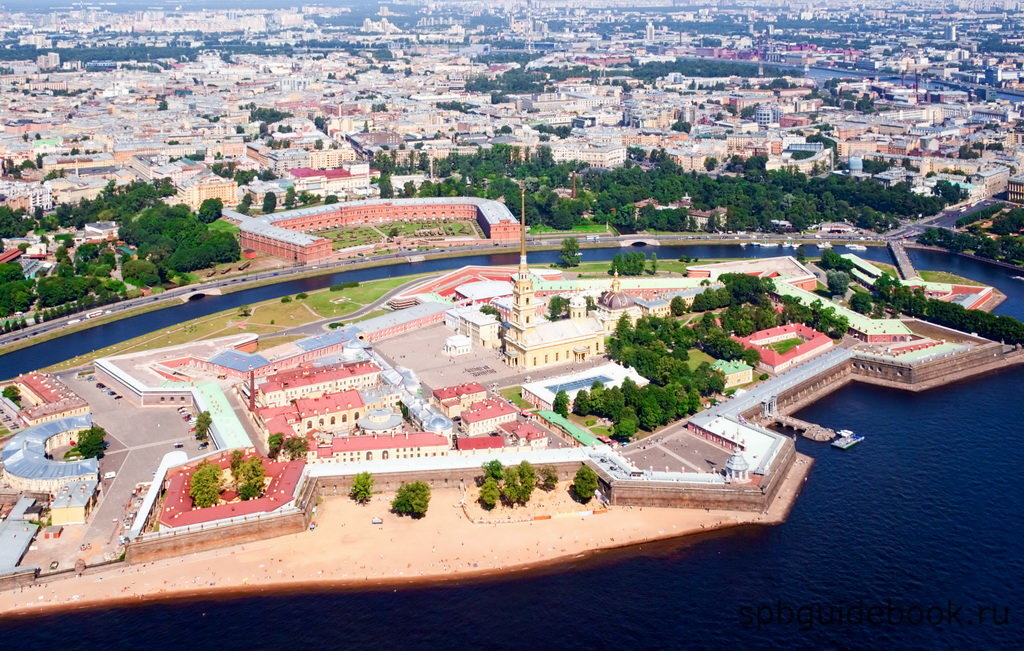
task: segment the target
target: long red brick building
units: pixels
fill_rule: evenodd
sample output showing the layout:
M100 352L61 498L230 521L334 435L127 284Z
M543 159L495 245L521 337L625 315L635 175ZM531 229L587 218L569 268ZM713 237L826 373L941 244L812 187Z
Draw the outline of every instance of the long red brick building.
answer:
M520 224L502 202L474 197L446 197L440 198L366 200L303 208L255 217L247 216L232 210L224 210L223 215L240 226L239 239L242 247L302 264L325 261L332 253L331 241L313 233L335 228L385 224L408 221L476 221L487 238L497 241L517 241L520 235Z

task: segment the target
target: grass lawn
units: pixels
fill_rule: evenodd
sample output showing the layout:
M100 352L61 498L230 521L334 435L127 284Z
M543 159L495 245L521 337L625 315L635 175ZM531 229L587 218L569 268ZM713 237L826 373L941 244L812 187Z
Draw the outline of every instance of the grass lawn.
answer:
M239 233L240 227L222 219L219 219L209 224L209 230L216 232L225 232L233 235Z
M480 236L474 224L468 221L437 222L433 221L416 221L412 222L399 222L383 225L379 228L386 234L390 234L393 229L397 231L397 235L401 237L431 237L435 238L450 237Z
M780 354L785 354L797 346L803 343L803 339L796 337L792 337L767 345L767 347Z
M953 284L957 284L975 286L983 286L983 283L971 280L957 275L942 271L918 271L921 278L926 281Z
M581 224L567 230L560 230L542 225L533 225L529 227L529 235L538 235L579 234L583 233L594 234L603 234L608 233L615 234L615 230L603 224Z
M379 242L384 239L380 232L373 228L367 227L353 227L315 232L312 234L332 240L332 247L336 249L366 244Z
M335 297L340 296L346 296L352 301L363 304L368 304L378 299L391 290L413 279L415 275L402 276L365 282L356 287L344 289L338 292L328 292Z
M146 350L217 337L249 332L261 335L270 335L284 329L325 318L344 316L379 298L389 291L415 278L411 275L365 282L357 287L334 292L325 289L310 293L306 299L296 299L294 294L290 303L281 303L279 298L250 305L251 316L241 317L238 307L182 323L173 327L149 333L49 367L47 370L57 371L76 367L104 356ZM347 295L351 300L335 304L329 300ZM386 310L377 310L363 317L368 318L385 314Z
M704 362L712 363L717 360L706 353L696 348L688 349L689 358L687 362L690 369L694 369Z
M521 409L534 409L533 405L523 399L521 394L522 390L522 386L513 386L500 390L499 394L511 402L517 407Z
M578 266L565 269L565 271L585 274L583 277L595 278L610 275L610 261L596 261L592 262L582 262ZM671 259L659 259L657 264L658 274L663 274L668 272L685 274L688 268L702 263L684 263ZM555 268L562 268L555 264L550 265ZM650 268L649 261L646 266L646 270ZM649 276L646 272L642 277Z

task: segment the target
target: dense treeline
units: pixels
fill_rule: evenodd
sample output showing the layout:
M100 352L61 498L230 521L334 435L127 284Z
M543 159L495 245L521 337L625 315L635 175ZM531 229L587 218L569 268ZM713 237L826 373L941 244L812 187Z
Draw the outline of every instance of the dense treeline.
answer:
M133 183L120 187L110 184L95 198L75 205L62 204L50 215L36 218L20 217L25 222L14 235L24 235L26 230L40 229L51 231L63 228L79 229L89 222L112 221L120 225L119 236L124 242L137 247L137 259L125 255L118 261L118 252L106 244L84 243L70 253L71 235L56 235L52 238L61 244L55 251L57 265L49 276L37 279L24 279L20 265L3 265L0 271L0 317L36 309L36 321L42 321L96 306L111 303L138 292L111 275L120 263L122 279L136 286L155 286L175 279L176 275L239 259L240 251L236 238L229 233L209 229L208 223L216 218L219 208L211 202L200 210L201 215L194 214L184 205L168 206L163 199L176 193L167 178L153 183ZM0 208L0 227L5 216Z
M942 247L954 252L972 252L976 255L985 258L1019 264L1024 263L1024 237L1008 235L994 239L986 235L967 232L960 232L944 229L929 228L918 238L918 242L922 244ZM1008 216L1005 221L1001 224L1000 229L1010 229L1017 218Z
M469 195L504 200L515 215L519 212L520 190L515 180L520 178L527 188L526 209L528 224L564 229L587 222L609 223L626 233L649 229L671 231L696 230L697 226L688 209L658 210L649 205L639 209L634 204L652 198L663 206L689 195L695 210L727 209L724 218L711 217L704 230L727 230L776 231L773 221L788 221L797 230L825 221L843 221L880 232L898 226L898 219L934 214L949 204L949 197L915 195L905 183L888 188L873 180L861 180L845 176L808 177L800 173L783 170L767 172L762 164L741 166L741 176L685 173L661 152L652 152L653 164L647 168L632 164L613 170L588 170L582 174L583 165L576 163L554 163L546 146L528 158L517 148L500 145L470 155L453 155L435 163L435 173L441 177L458 174L439 183L424 183L419 190L408 188L412 195L421 197ZM413 156L410 165L396 165L393 156L386 153L373 159L376 168L387 174L430 169L426 156ZM558 196L555 189L571 187L576 173L576 198Z

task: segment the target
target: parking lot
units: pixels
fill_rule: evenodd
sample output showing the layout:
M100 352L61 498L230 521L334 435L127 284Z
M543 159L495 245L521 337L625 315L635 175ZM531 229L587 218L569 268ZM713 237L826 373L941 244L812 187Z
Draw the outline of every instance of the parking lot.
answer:
M189 431L190 427L174 407L135 407L126 400L117 398L96 387L96 380L67 373L58 377L91 404L94 423L106 429L109 445L100 461L101 485L97 503L87 525L66 526L60 539L55 540L39 537L24 562L47 568L53 560L65 567L73 566L76 559L82 558L89 562L97 562L114 553L118 546L118 539L127 530L143 493L137 490L139 484L150 482L163 456L174 450L177 443L191 457L199 454L199 443ZM111 472L116 473L112 479L103 478ZM89 545L90 549L82 551L82 545Z

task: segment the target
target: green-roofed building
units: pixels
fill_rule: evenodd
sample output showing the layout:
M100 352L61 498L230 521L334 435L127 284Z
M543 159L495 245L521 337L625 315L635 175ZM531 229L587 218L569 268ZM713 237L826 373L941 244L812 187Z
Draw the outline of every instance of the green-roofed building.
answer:
M908 341L914 334L904 322L898 319L873 319L849 309L839 304L825 300L821 297L809 291L797 288L787 283L776 283L776 293L781 296L788 296L799 300L802 305L809 306L816 301L834 308L837 315L845 317L850 325L851 334L867 342L891 342Z
M602 442L589 431L573 423L556 412L544 410L536 412L538 416L552 425L562 430L574 439L580 446L592 447L602 445Z
M710 365L715 370L722 372L725 377L725 387L730 388L753 382L753 367L739 360L717 360Z

